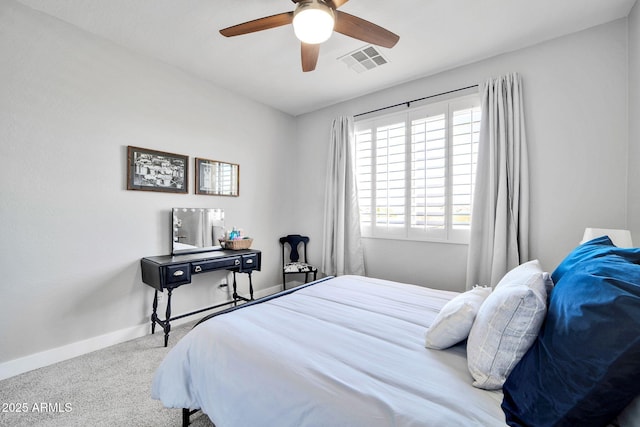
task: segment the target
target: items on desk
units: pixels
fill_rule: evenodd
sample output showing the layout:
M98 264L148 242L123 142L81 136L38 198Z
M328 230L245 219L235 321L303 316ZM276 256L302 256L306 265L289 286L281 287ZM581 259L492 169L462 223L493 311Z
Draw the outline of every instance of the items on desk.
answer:
M250 248L253 241L253 239L247 236L245 236L242 230L235 227L233 229L226 232L224 237L219 240L221 246L225 249L235 250L248 249Z

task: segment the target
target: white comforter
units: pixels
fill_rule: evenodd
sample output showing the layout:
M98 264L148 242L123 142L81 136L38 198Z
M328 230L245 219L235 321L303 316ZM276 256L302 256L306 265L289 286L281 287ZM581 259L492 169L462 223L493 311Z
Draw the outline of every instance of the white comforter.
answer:
M213 318L195 327L170 352L156 373L151 395L168 407L202 409L218 427L256 427L351 426L356 427L419 426L505 426L504 416L500 407L502 392L474 389L467 367L464 345L443 351L431 350L424 348L424 335L440 308L457 293L356 276L341 276L297 291L291 294Z

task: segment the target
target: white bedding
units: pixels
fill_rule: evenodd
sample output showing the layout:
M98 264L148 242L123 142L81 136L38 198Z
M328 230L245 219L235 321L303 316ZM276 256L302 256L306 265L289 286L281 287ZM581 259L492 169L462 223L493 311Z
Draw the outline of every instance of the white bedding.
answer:
M161 400L166 407L202 409L218 427L254 426L259 427L345 426L362 427L393 426L506 426L501 406L502 391L488 391L474 388L468 371L464 344L444 351L425 349L423 335L442 306L457 293L356 276L342 276L307 287L285 296L215 317L195 327L169 353L156 373L152 388L152 397Z

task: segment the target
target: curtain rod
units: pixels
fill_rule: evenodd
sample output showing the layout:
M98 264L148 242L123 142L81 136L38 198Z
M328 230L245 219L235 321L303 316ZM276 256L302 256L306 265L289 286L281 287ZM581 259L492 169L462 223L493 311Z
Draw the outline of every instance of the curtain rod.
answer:
M357 117L368 114L385 110L404 105L410 108L410 104L416 102L452 93L478 87L478 84L452 90L412 100L380 108L362 113L356 114L352 117Z

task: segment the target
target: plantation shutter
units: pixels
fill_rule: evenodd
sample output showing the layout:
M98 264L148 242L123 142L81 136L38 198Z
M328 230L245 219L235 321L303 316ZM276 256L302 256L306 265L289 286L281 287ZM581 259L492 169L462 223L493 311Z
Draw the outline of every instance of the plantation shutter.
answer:
M462 242L467 242L471 217L471 209L478 145L480 119L480 109L477 95L452 101L412 108L407 111L374 118L356 123L356 170L362 235L366 237L381 237Z

